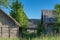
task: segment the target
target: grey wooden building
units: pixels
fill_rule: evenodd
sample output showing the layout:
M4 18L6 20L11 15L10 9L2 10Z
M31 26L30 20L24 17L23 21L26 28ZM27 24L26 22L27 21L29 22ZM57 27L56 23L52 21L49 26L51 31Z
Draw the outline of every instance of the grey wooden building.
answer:
M47 34L51 34L52 33L52 29L54 22L55 18L54 20L53 10L42 10L42 15L41 20L41 24L45 26L46 32Z
M41 19L28 19L29 23L28 21L27 30L27 31L31 33L37 33L37 26L39 25L37 25L40 20Z
M0 37L19 37L20 36L21 26L17 21L10 16L8 15L0 9Z

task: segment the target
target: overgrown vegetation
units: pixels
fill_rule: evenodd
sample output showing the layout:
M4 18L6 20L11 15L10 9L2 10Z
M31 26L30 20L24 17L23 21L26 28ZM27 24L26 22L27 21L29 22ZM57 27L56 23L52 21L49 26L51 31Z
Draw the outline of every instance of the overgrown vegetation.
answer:
M58 35L52 36L54 35L49 36L45 35L46 36L40 35L42 36L31 39L33 40L60 40L60 35Z
M41 35L40 37L36 37L31 39L27 38L29 39L25 38L0 38L0 40L60 40L60 35L53 35L55 36L51 35L50 36L44 35L46 36Z
M55 16L55 21L53 26L53 30L55 30L57 34L58 32L59 34L60 26L60 4L56 4L54 8L55 8L53 12L54 18Z
M40 36L41 34L45 34L45 28L41 23L41 21L38 21L37 26L37 35Z

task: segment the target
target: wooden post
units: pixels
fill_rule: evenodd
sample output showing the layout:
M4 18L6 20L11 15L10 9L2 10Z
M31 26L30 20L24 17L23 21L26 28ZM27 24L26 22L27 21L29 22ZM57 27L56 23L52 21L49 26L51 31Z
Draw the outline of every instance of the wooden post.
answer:
M2 26L1 28L1 38L2 36Z

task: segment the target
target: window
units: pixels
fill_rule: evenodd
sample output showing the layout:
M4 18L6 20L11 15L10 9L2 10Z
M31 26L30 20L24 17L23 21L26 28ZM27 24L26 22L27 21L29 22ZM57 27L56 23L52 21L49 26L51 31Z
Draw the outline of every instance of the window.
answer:
M54 22L54 18L45 18L45 22L50 23L50 22Z

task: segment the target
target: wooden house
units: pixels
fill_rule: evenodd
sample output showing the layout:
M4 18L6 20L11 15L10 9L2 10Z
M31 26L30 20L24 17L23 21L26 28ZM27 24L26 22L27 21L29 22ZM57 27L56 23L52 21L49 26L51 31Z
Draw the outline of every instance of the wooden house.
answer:
M21 25L14 19L10 16L8 15L0 9L0 37L19 37L20 35L21 29Z
M41 24L44 25L45 29L46 29L46 33L49 34L53 33L52 32L52 28L54 23L55 17L54 19L53 11L51 10L42 10L42 13Z

